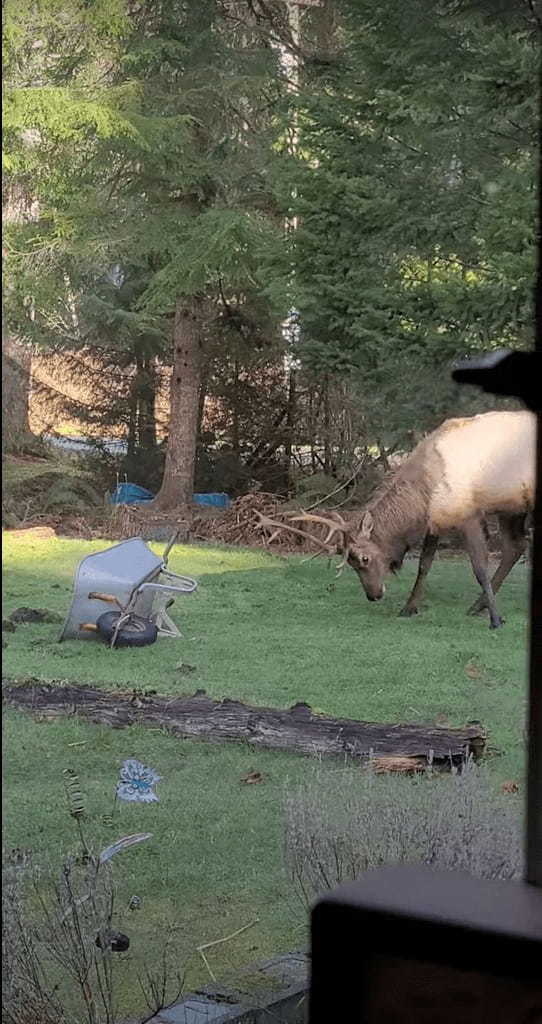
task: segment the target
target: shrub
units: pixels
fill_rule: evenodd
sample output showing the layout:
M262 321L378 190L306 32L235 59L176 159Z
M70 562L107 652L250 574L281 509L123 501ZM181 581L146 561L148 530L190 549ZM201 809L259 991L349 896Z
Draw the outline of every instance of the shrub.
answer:
M287 791L285 799L284 852L287 869L299 892L307 902L320 892L356 878L367 869L400 862L417 862L446 870L462 870L484 878L516 878L522 871L522 823L517 798L496 793L485 770L468 763L462 772L445 775L434 773L408 780L403 777L376 775L373 771L347 768L323 772L317 769L308 781Z
M88 824L84 798L76 771L68 768L63 771L69 813L77 828L78 841L75 851L64 856L58 864L45 868L33 862L31 850L2 850L2 1022L9 1024L119 1024L118 984L118 972L114 968L115 955L129 948L129 937L116 930L115 922L122 913L111 862L121 852L152 838L152 833L136 833L117 839L99 852L89 846L86 834ZM149 1020L161 1010L176 1002L184 987L168 933L157 968L144 967L138 978L142 997L147 1007L141 1022ZM133 759L124 760L116 787L112 812L107 817L112 827L118 799L147 803L159 800L152 788L160 778L155 771Z

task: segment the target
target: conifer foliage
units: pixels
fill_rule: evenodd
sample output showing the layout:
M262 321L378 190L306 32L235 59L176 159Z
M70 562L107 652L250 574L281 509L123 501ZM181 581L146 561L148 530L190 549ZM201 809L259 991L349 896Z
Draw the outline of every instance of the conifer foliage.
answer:
M156 502L163 509L191 499L207 394L215 399L210 418L248 472L262 450L291 458L295 444L310 445L313 471L320 446L326 473L334 467L338 448L394 447L460 409L481 408L480 399L448 385L450 362L472 350L531 345L535 256L536 80L542 20L539 0L441 0L437 3L365 0L95 0L6 0L4 8L4 201L33 212L6 225L5 323L9 334L40 347L67 352L98 368L108 401L92 412L95 425L121 424L135 460L156 450L156 397L166 376L171 389L165 469ZM294 309L296 328L293 350L281 326ZM280 387L277 416L258 416ZM336 437L329 396L341 396ZM257 388L268 393L254 407Z

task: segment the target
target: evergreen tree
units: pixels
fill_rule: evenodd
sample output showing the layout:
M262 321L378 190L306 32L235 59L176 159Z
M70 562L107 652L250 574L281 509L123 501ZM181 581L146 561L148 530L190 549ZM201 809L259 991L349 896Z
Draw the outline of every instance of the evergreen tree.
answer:
M133 8L115 23L109 57L86 50L79 63L52 56L52 41L46 43L48 58L43 63L47 104L58 104L56 121L49 106L43 113L43 85L18 90L12 79L8 87L11 172L30 174L42 211L38 224L15 237L19 256L12 261L12 275L18 279L13 314L37 341L55 335L57 322L81 341L100 325L100 313L142 337L172 323L173 335L171 415L165 473L157 504L164 507L190 500L192 494L202 375L211 329L226 300L241 308L252 293L263 293L266 264L283 231L265 175L271 155L273 105L278 94L276 53L251 32L249 21L235 16L235 10L212 0L201 3L166 0ZM99 288L109 267L136 267L147 281L133 309L107 309ZM16 148L23 123L38 135L30 160ZM26 296L32 296L32 320L24 317ZM63 87L49 84L61 77ZM29 26L24 26L25 48Z
M449 412L473 400L448 385L450 362L476 348L531 345L533 316L535 195L537 118L535 88L540 28L534 4L483 4L369 3L343 0L333 50L323 61L308 53L298 102L301 138L300 155L292 175L297 197L296 280L305 341L302 358L313 368L355 380L373 435L395 440L413 426L432 427Z

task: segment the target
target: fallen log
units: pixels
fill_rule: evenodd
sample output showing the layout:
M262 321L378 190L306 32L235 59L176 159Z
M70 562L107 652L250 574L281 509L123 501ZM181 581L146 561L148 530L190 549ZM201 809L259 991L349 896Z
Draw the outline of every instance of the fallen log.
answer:
M443 728L429 724L385 724L333 718L314 714L308 704L299 703L287 710L251 706L232 700L214 701L200 689L192 696L169 697L157 695L154 691L109 692L85 686L44 684L38 680L29 680L21 685L5 679L3 683L3 702L10 706L26 710L43 721L74 714L93 723L119 728L136 724L163 729L180 738L198 738L213 742L243 741L252 746L314 756L350 757L354 759L382 758L382 770L408 770L409 762L413 771L422 770L429 763L448 769L463 762L468 755L479 760L485 748L486 736L480 723L472 723L462 728ZM401 767L384 762L405 757L412 760Z

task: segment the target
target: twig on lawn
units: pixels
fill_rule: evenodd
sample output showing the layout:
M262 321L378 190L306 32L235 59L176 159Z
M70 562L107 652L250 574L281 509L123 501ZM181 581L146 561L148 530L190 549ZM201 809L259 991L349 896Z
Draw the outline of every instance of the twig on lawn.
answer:
M197 949L208 971L212 981L216 983L217 979L211 968L207 959L204 953L201 949Z
M259 919L254 919L254 920L245 925L228 935L219 939L208 942L197 947L197 951L200 955L208 971L213 982L217 981L215 976L203 951L210 948L228 941L236 937L250 928L259 923Z

